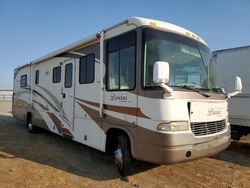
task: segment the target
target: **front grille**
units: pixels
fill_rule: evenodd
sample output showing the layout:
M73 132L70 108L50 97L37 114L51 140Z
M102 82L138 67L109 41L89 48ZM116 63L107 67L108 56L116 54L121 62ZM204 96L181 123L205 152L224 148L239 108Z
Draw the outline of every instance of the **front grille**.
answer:
M191 129L194 135L197 136L209 135L212 134L217 133L224 130L225 128L225 120L220 120L222 121L206 122L201 122L195 123L191 123Z

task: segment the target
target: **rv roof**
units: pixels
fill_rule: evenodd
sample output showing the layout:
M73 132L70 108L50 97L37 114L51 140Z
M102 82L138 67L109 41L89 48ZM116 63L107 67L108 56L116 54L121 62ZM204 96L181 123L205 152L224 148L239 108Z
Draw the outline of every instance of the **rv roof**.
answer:
M128 25L132 24L136 26L136 27L145 26L151 26L157 28L158 28L171 32L177 33L194 39L203 43L207 45L199 36L188 30L176 25L169 23L161 21L150 19L138 17L131 17L126 20L106 29L104 29L104 32L115 28L123 24L128 24ZM51 53L31 62L32 63L38 63L45 60L49 59L60 54L68 51L73 49L90 42L96 40L97 38L96 34L95 34L88 37L77 42L60 49Z
M184 28L170 23L157 20L144 18L138 17L131 17L133 18L129 18L128 21L130 23L132 23L138 26L144 26L149 25L154 27L159 28L166 30L170 32L172 32L187 36L188 37L192 38L207 45L202 39L201 37L200 37L196 34Z

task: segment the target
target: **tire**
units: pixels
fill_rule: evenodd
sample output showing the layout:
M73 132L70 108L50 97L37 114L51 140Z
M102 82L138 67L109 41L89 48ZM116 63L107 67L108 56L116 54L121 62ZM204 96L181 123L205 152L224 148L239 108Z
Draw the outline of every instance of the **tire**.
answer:
M129 175L132 159L130 150L129 139L127 136L123 135L121 135L120 137L119 135L117 142L117 146L114 153L115 161L117 167L120 174L124 177Z
M34 134L32 133L37 133L38 132L38 128L37 127L33 125L32 120L32 116L29 116L27 119L27 126L28 132Z
M239 130L231 130L231 139L236 140L236 141L240 140L240 139L242 135L241 135Z

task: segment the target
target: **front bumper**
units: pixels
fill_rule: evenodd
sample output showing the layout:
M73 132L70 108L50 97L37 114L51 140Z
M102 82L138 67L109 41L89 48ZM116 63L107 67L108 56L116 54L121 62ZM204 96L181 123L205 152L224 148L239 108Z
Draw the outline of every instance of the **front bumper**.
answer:
M230 128L226 132L212 136L200 138L196 138L191 134L187 134L187 137L182 137L182 141L177 141L180 140L180 135L176 134L165 134L163 137L161 134L161 138L165 138L161 141L165 142L165 144L160 144L156 142L145 142L143 141L139 142L138 155L137 159L158 164L168 164L182 162L197 159L203 157L211 156L222 151L227 148L230 144L231 139L230 132ZM190 143L192 136L192 142L194 143ZM185 145L185 139L187 143ZM176 143L180 143L176 145Z

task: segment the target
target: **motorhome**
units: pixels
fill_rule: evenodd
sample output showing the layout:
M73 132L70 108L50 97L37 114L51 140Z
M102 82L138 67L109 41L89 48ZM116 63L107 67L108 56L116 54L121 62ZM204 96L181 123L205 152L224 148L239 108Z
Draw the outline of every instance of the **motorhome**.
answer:
M235 76L240 75L244 86L244 89L241 94L230 98L228 101L229 117L229 121L231 125L231 135L233 140L238 140L244 135L250 134L250 83L249 79L250 71L249 65L250 65L249 61L250 57L250 46L244 46L240 47L218 50L213 52L219 74L221 79L222 85L226 92L230 92L230 91L234 90L233 86L231 83Z
M119 171L123 175L128 174L132 159L140 160L160 164L168 164L191 160L215 154L227 148L230 143L230 128L228 120L227 96L222 90L218 82L213 58L207 44L196 34L186 29L166 22L136 17L132 17L122 22L103 30L73 44L65 47L15 69L14 80L13 116L27 122L27 128L30 133L37 131L37 126L46 129L62 136L103 151L114 151L115 161ZM240 79L237 79L237 93L241 90Z

